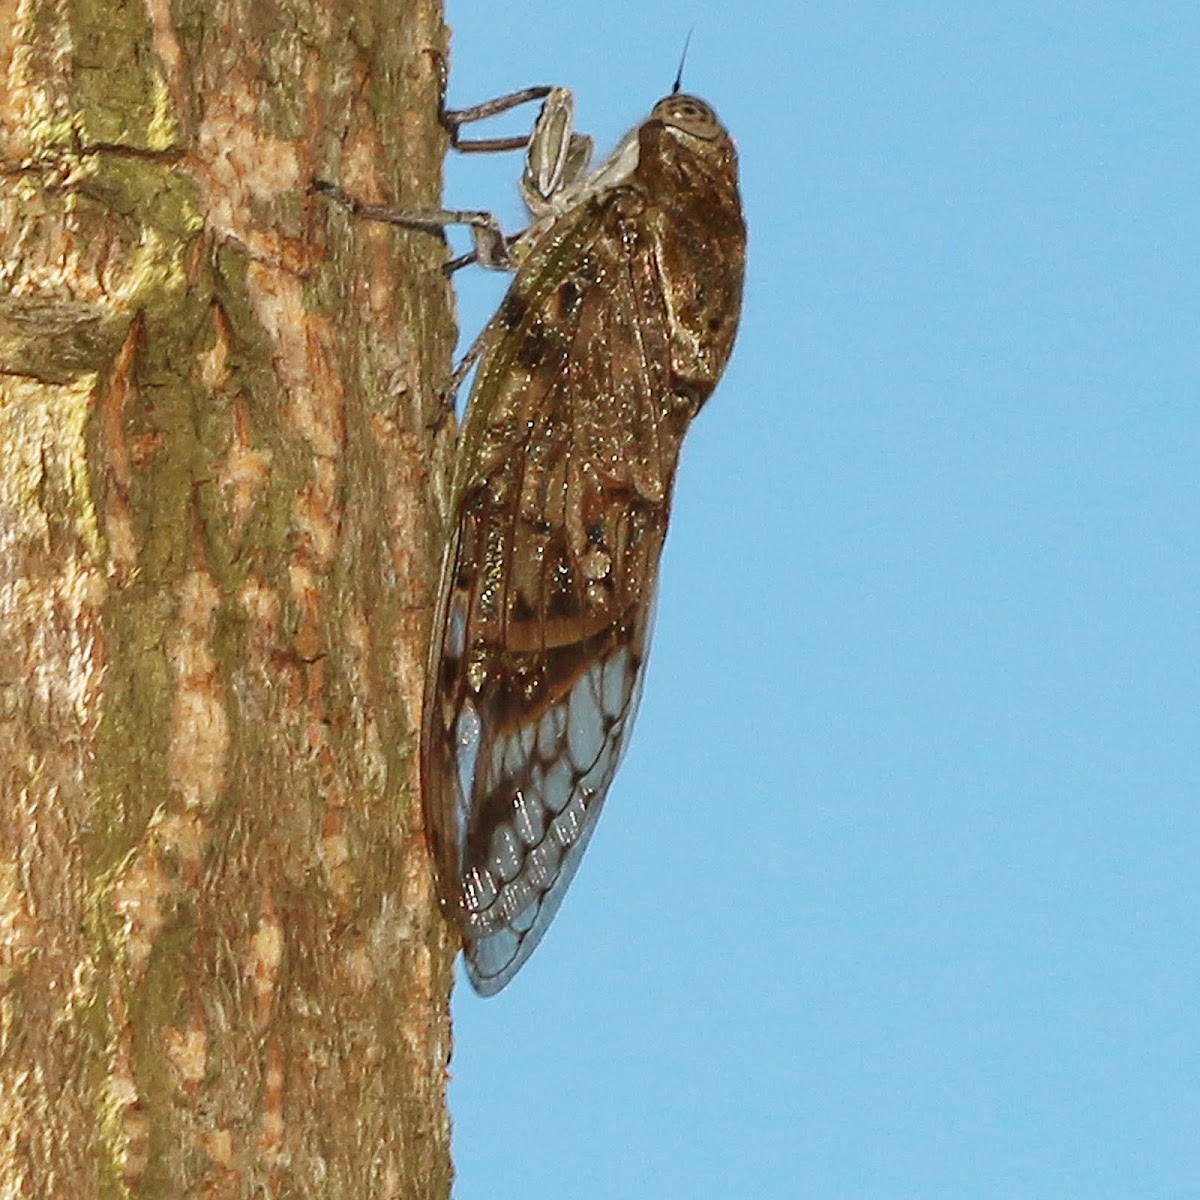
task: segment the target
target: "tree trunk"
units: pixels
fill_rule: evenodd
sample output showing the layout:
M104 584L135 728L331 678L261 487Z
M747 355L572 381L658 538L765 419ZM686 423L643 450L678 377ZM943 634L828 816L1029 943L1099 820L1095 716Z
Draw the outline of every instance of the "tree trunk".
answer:
M445 1092L452 943L436 912L414 768L434 553L432 507L452 435L433 421L452 350L453 318L436 237L356 223L307 189L314 174L381 202L435 206L445 139L437 123L438 71L446 37L437 0L209 0L0 0L0 1057L0 1195L46 1198L227 1196L448 1197L450 1180Z

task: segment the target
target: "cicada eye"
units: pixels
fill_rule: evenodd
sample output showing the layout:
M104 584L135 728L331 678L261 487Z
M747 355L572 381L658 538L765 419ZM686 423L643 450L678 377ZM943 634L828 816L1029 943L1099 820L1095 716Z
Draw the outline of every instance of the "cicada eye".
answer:
M704 102L693 96L678 93L665 99L656 106L653 115L665 123L693 136L708 140L718 137L722 131L721 125L712 109Z

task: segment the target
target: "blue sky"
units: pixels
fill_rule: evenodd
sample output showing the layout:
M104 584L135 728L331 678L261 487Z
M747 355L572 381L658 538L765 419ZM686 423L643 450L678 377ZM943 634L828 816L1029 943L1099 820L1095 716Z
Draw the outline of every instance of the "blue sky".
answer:
M1179 1200L1200 1186L1200 275L1200 9L1194 4L701 2L471 4L452 0L451 103L468 104L532 82L573 86L580 122L606 150L669 89L685 33L695 26L684 84L713 103L738 140L751 241L744 319L734 362L685 446L644 705L629 753L580 873L542 946L505 993L484 1002L459 985L452 1089L459 1200L514 1194L604 1200L828 1198ZM515 156L448 164L447 201L520 222ZM474 333L505 286L476 270L457 278L463 330Z

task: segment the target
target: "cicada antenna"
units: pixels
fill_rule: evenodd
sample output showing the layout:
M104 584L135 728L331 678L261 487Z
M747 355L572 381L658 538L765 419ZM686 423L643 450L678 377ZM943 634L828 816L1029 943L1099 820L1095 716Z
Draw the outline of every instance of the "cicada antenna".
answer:
M694 30L694 25L686 35L677 73L671 92L673 96L681 91L682 77L685 63L692 34Z

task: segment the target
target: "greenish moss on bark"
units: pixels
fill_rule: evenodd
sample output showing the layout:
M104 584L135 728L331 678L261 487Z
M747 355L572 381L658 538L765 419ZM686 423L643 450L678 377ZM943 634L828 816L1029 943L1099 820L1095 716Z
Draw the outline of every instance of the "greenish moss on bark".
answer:
M172 143L175 131L166 88L158 61L149 51L151 32L143 0L75 0L67 12L73 53L73 100L80 117L80 132L85 142L118 144L150 150L162 150Z

